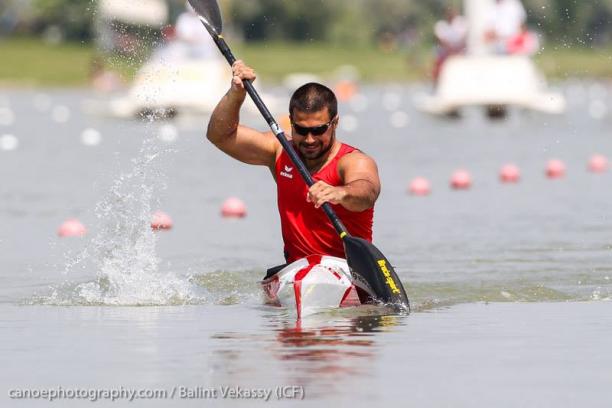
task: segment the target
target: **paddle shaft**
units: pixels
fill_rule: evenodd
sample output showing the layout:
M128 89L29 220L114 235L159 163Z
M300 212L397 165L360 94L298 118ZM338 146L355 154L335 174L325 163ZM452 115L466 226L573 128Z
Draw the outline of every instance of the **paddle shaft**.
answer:
M242 80L246 90L262 115L288 155L298 170L308 187L312 186L315 182L306 166L297 154L292 144L287 139L283 131L275 120L250 80ZM332 223L337 232L342 238L351 236L346 228L332 208L330 204L326 202L321 206ZM223 37L214 33L210 33L215 43L230 65L233 65L236 59Z

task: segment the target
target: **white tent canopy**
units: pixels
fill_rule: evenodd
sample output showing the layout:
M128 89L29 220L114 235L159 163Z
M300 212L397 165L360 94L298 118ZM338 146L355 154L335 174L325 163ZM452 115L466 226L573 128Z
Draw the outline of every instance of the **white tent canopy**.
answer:
M164 0L99 0L99 13L102 18L111 20L116 20L130 24L154 26L161 26L166 23L168 16L168 6Z

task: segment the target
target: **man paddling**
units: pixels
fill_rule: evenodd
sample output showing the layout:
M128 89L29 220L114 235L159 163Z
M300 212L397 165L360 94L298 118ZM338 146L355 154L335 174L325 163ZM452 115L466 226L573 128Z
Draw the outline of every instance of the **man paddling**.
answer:
M298 88L291 98L289 110L292 129L291 133L293 146L316 182L309 189L277 139L272 132L260 132L239 124L239 113L246 96L243 80L256 80L255 72L241 61L237 61L232 66L233 76L230 89L223 97L214 110L208 126L207 137L218 148L235 159L250 164L268 166L277 183L278 205L281 221L285 259L289 263L312 254L323 254L344 258L345 254L342 241L329 220L319 207L327 201L331 204L351 235L372 241L373 206L380 192L380 182L376 164L373 159L353 147L336 140L336 130L339 122L336 97L330 89L320 84L310 83ZM280 268L273 268L269 274Z

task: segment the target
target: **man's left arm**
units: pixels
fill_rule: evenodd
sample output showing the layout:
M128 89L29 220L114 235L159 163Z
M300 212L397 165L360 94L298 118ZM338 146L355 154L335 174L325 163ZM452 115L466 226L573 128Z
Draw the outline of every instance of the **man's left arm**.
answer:
M307 197L307 201L313 202L316 208L320 207L324 202L329 202L333 204L339 204L350 211L359 212L372 208L380 193L380 181L376 164L373 159L359 151L355 151L341 158L338 165L338 169L339 175L344 184L341 186L331 186L323 181L319 181L312 186Z

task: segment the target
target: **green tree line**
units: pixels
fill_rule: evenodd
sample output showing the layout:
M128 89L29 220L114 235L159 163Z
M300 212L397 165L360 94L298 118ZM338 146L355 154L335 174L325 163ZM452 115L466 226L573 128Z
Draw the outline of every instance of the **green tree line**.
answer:
M247 41L331 42L340 44L371 43L391 38L405 44L428 43L432 41L432 24L442 16L447 6L461 7L461 0L230 0L220 0L227 28L230 33ZM591 46L609 43L612 38L612 0L522 0L529 14L529 25L544 34L549 42L570 46ZM30 0L32 11L28 20L21 25L21 32L39 32L50 26L59 27L67 39L90 40L94 34L92 27L96 6L96 0ZM184 0L167 0L172 8L171 19L183 8ZM3 0L4 6L0 5L0 22L3 15L2 7L7 8L12 2L25 0Z

